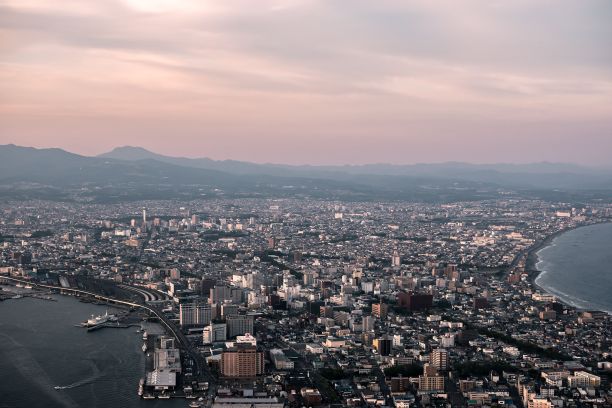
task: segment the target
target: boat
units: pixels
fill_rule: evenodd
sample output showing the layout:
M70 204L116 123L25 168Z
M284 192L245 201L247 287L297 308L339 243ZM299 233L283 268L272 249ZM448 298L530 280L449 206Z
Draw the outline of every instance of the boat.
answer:
M153 395L149 394L144 394L143 397L143 399L154 399L155 397Z
M199 408L201 406L198 402L194 401L189 404L189 407L192 408Z
M30 285L25 285L24 288L27 289L31 289L34 288Z
M160 399L170 399L170 395L162 393L163 394L161 394L157 397Z
M147 344L145 343L143 343L142 347L142 351L145 352L147 351Z
M18 283L14 285L19 288L23 288L24 287L21 283Z
M114 322L118 320L116 315L112 314L109 315L107 310L104 315L97 316L91 315L91 318L81 324L85 327L90 327L97 326L104 323L109 322L109 321Z
M142 377L139 382L138 390L138 394L139 396L143 396L144 388L144 380Z
M147 333L145 330L143 333L142 339L146 341L148 337Z

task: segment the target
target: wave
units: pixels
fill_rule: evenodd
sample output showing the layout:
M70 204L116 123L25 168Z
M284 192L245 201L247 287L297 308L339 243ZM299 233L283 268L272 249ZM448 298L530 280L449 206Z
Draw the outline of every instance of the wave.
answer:
M75 382L71 384L61 386L57 386L53 387L57 390L71 389L79 387L90 384L101 378L103 374L92 360L88 360L90 364L93 369L93 374L89 377Z
M605 306L599 304L567 293L552 286L539 284L536 278L536 284L547 292L558 297L562 302L567 304L575 308L583 310L600 310L610 314L612 314L612 310L608 310Z

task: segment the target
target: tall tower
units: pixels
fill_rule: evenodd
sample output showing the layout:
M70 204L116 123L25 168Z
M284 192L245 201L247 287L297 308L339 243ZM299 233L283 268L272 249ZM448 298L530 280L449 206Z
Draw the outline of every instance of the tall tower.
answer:
M400 267L401 265L401 258L396 248L393 253L391 259L391 263L392 267Z
M142 213L143 219L143 223L147 224L146 223L146 209L143 208Z

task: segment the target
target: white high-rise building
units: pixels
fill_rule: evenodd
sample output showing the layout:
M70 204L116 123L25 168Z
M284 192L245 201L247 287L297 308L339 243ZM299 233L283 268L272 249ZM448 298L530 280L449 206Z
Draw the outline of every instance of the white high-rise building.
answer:
M401 259L397 250L396 249L393 253L391 260L392 267L400 267L401 265Z
M206 326L203 331L203 344L211 344L215 342L219 342L227 340L226 331L227 333L227 325L224 323L210 323L210 325Z

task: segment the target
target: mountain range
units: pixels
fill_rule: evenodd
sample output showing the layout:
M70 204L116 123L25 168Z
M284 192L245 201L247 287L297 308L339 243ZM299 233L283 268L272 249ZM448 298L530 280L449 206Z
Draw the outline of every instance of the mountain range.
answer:
M587 199L609 199L612 195L612 169L597 168L561 163L503 164L473 164L457 162L404 165L378 164L326 166L263 164L242 161L176 157L161 155L139 147L124 146L94 157L75 154L61 149L40 149L11 145L0 145L0 198L41 196L48 198L65 198L66 194L96 201L138 199L160 199L172 197L249 196L306 197L331 199L370 200L451 201L491 198L510 192L538 197L577 196Z

